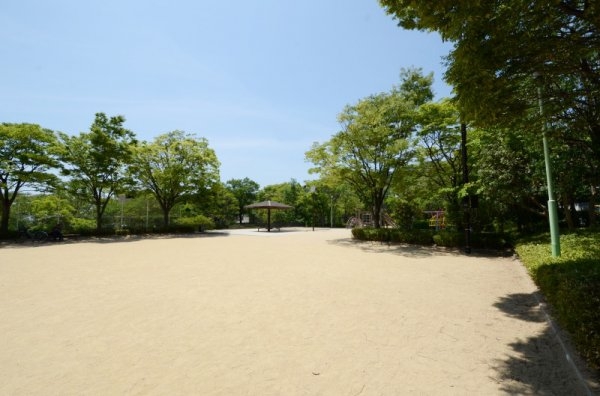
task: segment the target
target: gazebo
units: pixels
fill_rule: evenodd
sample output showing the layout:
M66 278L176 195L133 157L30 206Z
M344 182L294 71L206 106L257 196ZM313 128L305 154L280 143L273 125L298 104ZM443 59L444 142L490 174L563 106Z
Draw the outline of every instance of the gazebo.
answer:
M285 204L273 201L268 200L244 206L247 209L267 209L267 231L270 232L271 228L271 210L282 210L294 208L293 207Z

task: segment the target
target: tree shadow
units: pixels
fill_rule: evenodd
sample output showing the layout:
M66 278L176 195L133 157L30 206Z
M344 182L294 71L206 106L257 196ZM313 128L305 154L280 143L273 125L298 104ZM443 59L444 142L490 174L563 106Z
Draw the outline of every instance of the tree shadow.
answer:
M441 255L458 256L462 255L460 251L430 246L405 244L367 241L361 241L350 238L329 240L328 243L334 245L349 248L359 249L364 252L374 254L392 254L405 257L416 258L428 258Z
M393 254L405 257L416 258L427 258L435 256L450 256L481 257L490 258L499 257L512 257L515 253L510 249L499 250L472 248L470 253L466 253L462 248L453 248L441 247L433 245L418 245L401 243L370 241L363 241L350 238L341 239L329 240L328 243L339 246L359 249L367 253L382 253Z
M23 242L15 240L2 241L1 247L20 248L25 248L64 245L87 243L106 244L125 243L138 242L144 240L186 239L214 238L215 237L227 237L231 235L227 232L215 231L205 232L181 234L143 234L129 235L87 236L67 237L61 241L49 241L32 243L27 241Z
M493 306L505 313L511 317L526 321L541 323L546 320L543 312L539 306L538 299L540 298L539 293L522 293L512 294L505 297L501 297L498 302L494 303Z
M514 353L509 354L503 359L498 359L493 362L493 368L497 374L495 380L501 384L501 389L509 394L554 395L592 395L600 391L596 376L590 371L573 351L566 334L549 323L541 333L523 340L519 340L508 344ZM547 321L546 315L540 302L539 293L535 292L529 294L523 293L511 294L502 298L492 305L512 318L524 321L542 323Z

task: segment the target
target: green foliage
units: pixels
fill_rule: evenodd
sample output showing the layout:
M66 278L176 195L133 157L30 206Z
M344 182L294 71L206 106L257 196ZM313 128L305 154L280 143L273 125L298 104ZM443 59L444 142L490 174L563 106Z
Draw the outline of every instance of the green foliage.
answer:
M522 241L517 245L516 250L521 260L526 267L546 299L550 304L557 319L561 326L569 332L579 352L593 368L600 369L600 234L596 232L578 232L561 236L561 244L562 256L558 258L551 258L550 237L547 235Z
M438 231L433 237L434 242L437 246L457 248L463 246L465 240L464 235L456 232L448 231Z
M64 232L70 233L74 233L84 235L91 235L95 234L96 230L96 223L94 219L79 218L75 217L70 220L70 224L68 228L65 228Z
M266 186L257 193L256 200L261 201L271 200L292 206L293 208L289 210L271 210L271 217L272 223L277 223L280 225L289 225L300 224L307 225L302 222L307 221L309 225L312 211L312 194L295 180L293 178L288 182L270 185ZM267 224L267 210L253 210L252 214L256 220L261 224Z
M246 212L244 207L254 202L260 187L259 184L247 178L242 179L232 179L226 182L225 185L228 190L232 192L237 201L238 217L239 224L242 224L243 216Z
M365 241L374 241L392 243L402 243L424 245L430 245L434 242L432 238L433 234L430 230L421 230L417 229L413 230L402 230L394 228L353 228L352 231L353 238Z
M54 132L34 124L14 124L2 123L0 127L0 204L1 208L0 235L8 233L8 227L11 207L21 189L25 186L44 186L53 184L58 180L49 170L58 166L54 153L56 146L56 137Z
M188 229L191 231L205 230L214 229L215 227L214 221L207 217L202 215L198 215L191 217L182 217L178 218L173 221L173 225L179 229Z
M137 143L133 132L122 127L125 119L122 115L109 118L103 113L97 113L88 133L81 133L77 136L70 136L63 133L59 134L61 142L59 154L63 165L62 173L70 179L68 185L70 192L74 195L94 205L96 212L96 227L99 232L102 226L102 218L107 205L112 197L120 190L124 190L126 185L130 182L126 174L127 166L131 164L133 146Z
M37 224L43 229L48 231L58 224L61 224L66 230L70 227L75 211L72 205L66 199L58 197L57 195L44 195L42 196L32 197L30 205L30 214L37 220Z
M209 148L207 140L181 131L175 131L157 136L152 143L143 142L135 151L132 172L142 186L153 194L163 211L165 225L169 225L169 214L173 207L187 197L204 189L209 189L219 181L219 164L215 152Z
M500 250L506 249L512 246L512 239L508 234L489 232L472 232L470 238L470 247L479 249ZM434 241L437 246L456 248L461 248L466 246L466 237L464 232L460 232L447 230L437 231L433 238Z
M396 225L399 229L408 230L414 227L415 220L418 216L419 212L418 207L413 203L398 197L390 197L386 202L388 212L396 223Z
M194 196L191 202L194 202L198 212L213 219L217 228L227 228L233 223L235 223L238 213L238 204L234 194L220 182L214 184L211 188L200 191L199 195Z
M418 2L411 0L379 0L380 4L405 28L439 32L444 40L452 41L454 45L447 58L446 81L453 86L459 108L464 120L481 126L526 131L538 135L543 121L551 129L549 134L560 137L562 152L567 147L577 146L579 161L587 161L589 170L597 174L600 163L600 122L598 102L600 95L600 53L597 49L600 38L600 9L594 1L568 1L534 2L523 0L504 2L461 0L445 0L433 2ZM538 94L544 101L544 120L539 119ZM598 186L597 178L592 185Z
M452 198L456 199L455 189L462 180L461 174L460 153L461 136L460 125L460 119L457 109L451 101L445 100L438 103L427 103L419 108L418 123L419 148L418 157L422 164L428 163L430 166L425 167L428 175L439 189L449 188Z
M432 76L423 76L420 70L409 70L402 73L402 84L387 93L382 93L364 98L354 105L346 107L338 118L343 129L336 134L327 142L323 144L316 143L306 154L306 159L316 165L310 172L319 173L324 177L344 180L352 187L356 195L360 197L365 207L372 209L376 229L380 226L379 221L384 201L392 184L398 176L401 169L411 161L415 154L415 145L414 136L418 107L432 98L431 90Z

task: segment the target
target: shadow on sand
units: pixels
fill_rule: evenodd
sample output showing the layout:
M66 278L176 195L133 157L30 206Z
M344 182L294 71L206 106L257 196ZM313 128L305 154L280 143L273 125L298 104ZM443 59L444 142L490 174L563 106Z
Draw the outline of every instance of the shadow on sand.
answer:
M231 235L226 232L210 231L212 232L203 232L184 234L152 234L130 235L119 236L115 235L109 236L89 236L67 237L61 241L33 242L29 240L24 241L14 240L10 240L2 241L2 247L21 248L39 247L48 246L70 244L87 243L108 244L137 242L143 240L185 239L213 238L214 237L226 237Z
M381 254L392 254L406 257L419 258L425 258L443 254L448 254L452 255L459 254L458 252L447 251L443 249L438 249L434 247L404 244L390 244L383 242L360 241L350 238L345 238L327 241L330 244L343 247L359 249L366 253Z
M543 332L535 336L508 344L514 353L504 359L496 359L493 368L497 373L496 380L502 385L502 390L510 394L553 395L592 395L600 392L597 381L594 376L574 353L568 341L568 337L550 322ZM529 294L512 294L501 298L492 305L509 316L519 320L540 323L547 321L546 315L540 302L541 298L537 292Z

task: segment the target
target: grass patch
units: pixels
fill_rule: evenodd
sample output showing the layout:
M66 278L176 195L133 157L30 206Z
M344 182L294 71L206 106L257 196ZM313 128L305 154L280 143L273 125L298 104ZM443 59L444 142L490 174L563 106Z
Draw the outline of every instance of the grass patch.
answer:
M558 322L564 329L570 333L576 347L583 358L596 370L600 370L600 232L580 231L561 236L561 257L555 258L551 257L550 238L548 234L524 239L517 244L516 252L549 303Z

